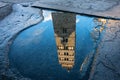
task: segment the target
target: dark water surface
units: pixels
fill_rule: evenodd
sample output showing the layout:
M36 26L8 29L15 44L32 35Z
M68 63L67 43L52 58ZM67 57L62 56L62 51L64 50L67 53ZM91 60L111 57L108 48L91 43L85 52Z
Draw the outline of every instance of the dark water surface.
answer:
M37 24L26 30L25 30L18 35L12 45L10 49L9 57L11 65L11 67L15 67L24 77L28 77L32 79L33 80L79 80L81 79L81 75L80 68L82 63L88 54L92 52L94 49L94 43L91 37L91 32L94 27L94 22L93 20L94 18L77 15L76 16L76 32L75 54L75 60L73 68L69 71L62 67L59 63L57 51L56 42L54 34L54 30L52 21L51 12L52 11L43 11L44 16L45 18L43 22L42 20L42 23ZM87 75L86 77L88 77Z

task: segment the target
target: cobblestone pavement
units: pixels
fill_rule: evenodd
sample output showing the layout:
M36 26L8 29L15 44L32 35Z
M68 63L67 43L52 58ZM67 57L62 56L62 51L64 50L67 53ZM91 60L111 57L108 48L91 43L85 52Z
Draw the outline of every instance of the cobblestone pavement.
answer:
M28 6L29 7L25 7L19 4L15 4L14 6L13 4L13 12L2 20L1 22L0 20L0 80L14 80L18 77L15 76L19 73L15 72L15 74L12 72L11 71L8 66L9 66L9 62L8 57L9 48L11 44L15 37L19 33L23 30L31 26L32 25L36 24L42 20L43 19L42 15L42 11L39 9L32 8ZM21 77L20 79L22 80L22 78L19 74L19 77ZM19 80L18 78L17 80Z
M97 50L96 57L95 55L94 63L92 68L91 75L89 80L120 80L120 71L119 66L120 68L120 61L119 63L120 59L120 21L116 20L108 20L108 22L106 26L105 33L103 36L102 40Z
M34 1L35 2L31 2L31 6L39 7L44 5L46 7L54 8L55 9L64 10L81 13L82 14L98 16L104 17L106 18L117 19L119 20L109 20L105 29L105 33L101 42L97 50L97 51L93 64L91 73L90 78L89 80L120 80L120 68L119 70L120 62L120 20L119 22L120 16L120 0L50 0L34 0ZM9 41L13 40L14 36L15 36L21 31L27 28L31 25L36 24L42 20L42 15L39 14L40 10L26 6L23 9L23 6L18 5L16 6L20 6L16 8L14 5L13 10L13 12L9 15L8 15L11 11L11 10L6 13L8 13L6 18L6 15L1 18L0 19L4 19L1 21L0 22L0 80L2 80L1 75L4 77L5 75L3 75L11 72L8 69L6 73L6 64L9 65L5 56L7 57L8 55L9 48L8 46L12 43ZM1 1L5 2L20 3L29 1L33 1L33 0L0 0ZM2 4L0 4L0 14L2 10L2 9L4 5ZM11 9L11 5L10 7L6 7L5 9ZM26 79L22 78L24 79L22 80L28 80ZM2 13L3 15L6 11L3 13ZM8 76L11 77L9 74Z

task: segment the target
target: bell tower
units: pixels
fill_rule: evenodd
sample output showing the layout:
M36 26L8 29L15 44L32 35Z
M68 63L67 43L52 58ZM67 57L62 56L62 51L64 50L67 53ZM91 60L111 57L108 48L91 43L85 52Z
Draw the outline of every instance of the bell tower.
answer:
M59 65L60 63L62 67L67 69L68 71L72 69L74 65L75 59L75 35L76 19L76 15L71 13L55 12L53 12L52 15L54 29L56 42L58 57Z

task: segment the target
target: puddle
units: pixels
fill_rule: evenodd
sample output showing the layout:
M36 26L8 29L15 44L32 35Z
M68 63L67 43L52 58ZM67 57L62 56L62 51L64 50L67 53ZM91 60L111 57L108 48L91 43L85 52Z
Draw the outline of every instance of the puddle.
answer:
M31 78L33 80L88 80L89 74L90 71L93 58L96 49L95 47L99 44L96 44L99 39L101 33L103 29L105 24L105 20L99 19L93 17L89 17L83 16L77 14L54 11L44 10L43 11L44 20L40 23L37 24L26 30L25 30L18 35L14 41L10 49L9 57L10 61L10 66L11 68L15 68L25 77ZM97 22L97 27L96 25Z

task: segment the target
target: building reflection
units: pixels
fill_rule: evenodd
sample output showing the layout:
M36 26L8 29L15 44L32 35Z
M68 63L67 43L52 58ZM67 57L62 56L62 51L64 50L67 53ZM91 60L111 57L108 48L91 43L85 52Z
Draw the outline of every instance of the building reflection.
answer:
M76 15L71 13L55 12L53 12L52 15L54 29L56 42L58 57L59 65L60 63L62 67L67 69L68 71L72 69L74 65L75 59L75 35L76 19Z
M99 25L99 30L101 33L104 29L107 22L107 20L102 18L95 18L94 21L96 26L94 27L97 29Z

